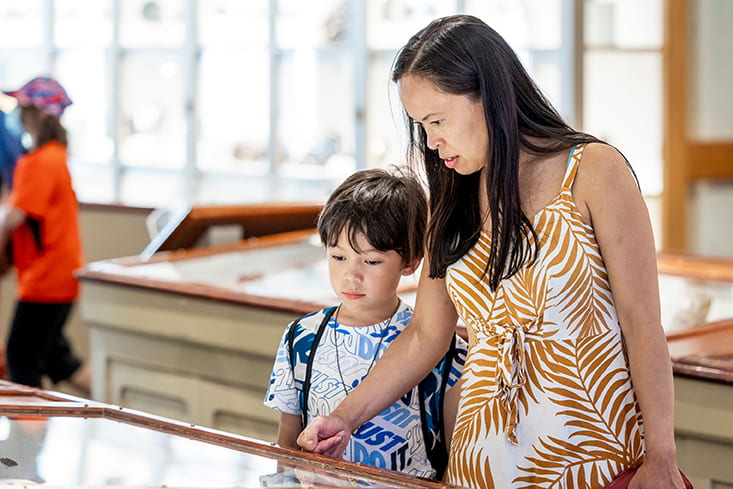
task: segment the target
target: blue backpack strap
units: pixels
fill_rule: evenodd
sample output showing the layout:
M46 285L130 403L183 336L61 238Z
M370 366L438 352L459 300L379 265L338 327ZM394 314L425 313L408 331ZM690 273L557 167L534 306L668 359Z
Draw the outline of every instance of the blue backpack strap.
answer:
M307 410L312 372L313 360L315 356L315 351L330 319L338 308L334 306L323 311L323 317L315 333L298 334L301 320L313 314L308 314L299 318L291 324L287 337L290 361L294 379L298 381L298 375L302 370L302 365L305 364L305 371L303 374L302 387L300 399L302 427L304 428L307 423ZM305 356L304 362L299 362L303 358L299 358L295 351L295 339L298 335L298 343L305 341L305 348L299 348L300 356Z
M448 381L453 363L456 347L456 338L454 334L448 351L432 372L418 384L418 391L420 398L420 412L423 435L427 455L432 467L436 472L435 478L441 481L447 467L448 459L448 448L446 444L446 439L443 404ZM439 379L433 374L436 369L439 373Z

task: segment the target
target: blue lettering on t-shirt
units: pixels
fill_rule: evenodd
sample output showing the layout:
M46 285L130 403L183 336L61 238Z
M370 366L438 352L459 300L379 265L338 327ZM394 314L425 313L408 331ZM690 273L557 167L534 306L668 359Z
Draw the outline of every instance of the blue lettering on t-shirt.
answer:
M358 356L363 359L370 360L377 355L376 349L382 346L374 343L372 338L365 336L359 336L358 352Z
M342 385L337 380L330 377L325 373L314 370L312 376L311 387L311 391L315 396L319 396L326 399L330 399L342 393Z
M353 437L351 461L368 464L399 471L404 470L408 463L411 463L412 459L407 457L409 446L405 439L368 421ZM388 467L385 457L388 456L391 464ZM376 446L382 444L387 439L387 443L382 446Z
M406 453L408 448L408 444L403 444L391 453L392 469L395 470L402 471L411 460L406 460Z
M381 413L381 417L386 421L388 421L404 429L412 423L420 423L419 414L412 414L409 408L400 406L397 402Z
M352 448L352 453L351 460L358 463L371 465L382 468L389 468L395 470L394 467L388 467L384 454L376 450L372 450L358 442L354 442Z
M365 443L372 446L377 446L384 445L379 448L382 450L389 450L397 444L406 442L406 440L400 436L382 427L377 425L370 421L364 424L353 436L356 439L362 440Z

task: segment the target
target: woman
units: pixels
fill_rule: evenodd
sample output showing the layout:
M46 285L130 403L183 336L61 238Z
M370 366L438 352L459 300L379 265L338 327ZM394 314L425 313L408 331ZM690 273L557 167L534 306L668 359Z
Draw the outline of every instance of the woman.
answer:
M298 443L305 448L334 456L341 452L349 433L415 384L445 351L459 314L468 327L470 342L446 482L476 488L603 487L623 470L641 465L629 488L684 488L676 465L673 426L673 392L671 366L660 318L655 249L647 211L633 174L623 156L612 147L568 127L536 87L509 46L496 32L475 17L461 15L438 19L414 36L399 53L393 72L410 125L410 156L423 162L429 185L431 207L426 262L421 276L413 321L368 377L329 417L317 419L302 433Z

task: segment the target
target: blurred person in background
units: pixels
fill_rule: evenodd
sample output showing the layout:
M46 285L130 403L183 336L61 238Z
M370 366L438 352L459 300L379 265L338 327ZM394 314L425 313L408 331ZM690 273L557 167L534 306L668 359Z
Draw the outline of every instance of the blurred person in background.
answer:
M9 380L34 387L42 387L43 378L48 376L54 384L67 381L86 395L90 394L90 371L74 353L64 333L64 327L79 290L79 284L72 273L83 264L78 212L78 204L67 166L67 133L59 119L71 101L63 87L54 79L37 76L17 90L4 93L17 99L21 123L32 139L32 144L28 152L20 157L15 168L9 197L0 207L0 249L12 248L11 255L1 257L0 270L7 271L12 264L17 271L17 300L6 347Z

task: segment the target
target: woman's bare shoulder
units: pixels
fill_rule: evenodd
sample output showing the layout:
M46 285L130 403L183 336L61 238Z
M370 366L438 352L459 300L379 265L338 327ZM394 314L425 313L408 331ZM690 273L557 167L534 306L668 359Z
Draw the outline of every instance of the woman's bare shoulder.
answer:
M581 161L581 167L586 170L594 171L605 171L624 168L628 169L627 161L622 153L616 148L609 144L599 142L597 143L590 143L585 146Z
M633 194L639 193L639 187L629 164L619 150L612 146L604 143L590 143L584 150L572 190L575 202L587 222L592 222L590 208L595 207L594 202L597 204L611 201L620 198L625 198Z
M578 170L575 187L579 190L587 188L591 191L601 190L611 184L625 184L632 183L636 185L631 167L621 152L611 145L603 143L590 143L585 147Z

